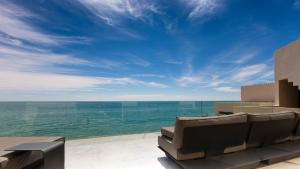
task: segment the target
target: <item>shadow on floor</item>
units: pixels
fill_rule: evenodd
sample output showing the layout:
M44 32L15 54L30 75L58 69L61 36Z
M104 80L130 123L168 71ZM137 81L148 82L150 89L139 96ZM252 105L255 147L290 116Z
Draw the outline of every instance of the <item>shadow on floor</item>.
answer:
M160 164L166 169L181 169L179 166L170 159L166 157L160 157L156 159L160 162Z

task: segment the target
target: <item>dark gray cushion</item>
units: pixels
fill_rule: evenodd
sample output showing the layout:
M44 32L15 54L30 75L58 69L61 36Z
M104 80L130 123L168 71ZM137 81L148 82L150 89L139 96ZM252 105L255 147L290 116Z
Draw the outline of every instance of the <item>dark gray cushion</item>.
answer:
M248 148L253 147L257 147L269 145L282 142L289 140L292 134L295 127L295 114L292 112L278 112L276 113L272 113L256 114L252 113L248 114L248 122L250 125L250 129L249 134L247 138L247 146Z
M171 139L173 139L174 133L174 126L172 127L165 127L161 128L161 133L162 135Z
M248 122L254 122L263 121L276 120L291 119L295 118L295 114L292 112L276 112L272 113L248 113Z

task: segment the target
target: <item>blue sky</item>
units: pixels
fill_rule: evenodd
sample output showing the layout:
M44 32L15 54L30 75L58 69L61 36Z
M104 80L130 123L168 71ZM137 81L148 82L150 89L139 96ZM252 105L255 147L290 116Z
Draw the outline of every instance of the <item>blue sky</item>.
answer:
M92 101L113 100L240 100L240 86L258 83L267 83L273 81L273 56L274 50L300 37L300 0L294 0L146 0L25 0L11 1L1 0L0 5L0 100L4 101L13 100L53 101L66 100Z

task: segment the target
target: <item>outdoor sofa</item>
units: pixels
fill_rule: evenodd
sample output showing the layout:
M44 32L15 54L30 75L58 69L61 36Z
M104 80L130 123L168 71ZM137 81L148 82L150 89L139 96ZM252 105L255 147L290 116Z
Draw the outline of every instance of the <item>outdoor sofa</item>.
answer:
M65 137L0 137L0 169L64 169L64 153Z
M165 154L183 168L188 169L197 169L201 168L210 169L249 169L282 161L300 156L300 129L299 120L300 114L292 112L277 112L275 113L266 113L262 114L254 113L239 113L227 115L208 117L180 117L176 118L175 127L161 128L161 136L158 137L158 142L159 148L165 152Z

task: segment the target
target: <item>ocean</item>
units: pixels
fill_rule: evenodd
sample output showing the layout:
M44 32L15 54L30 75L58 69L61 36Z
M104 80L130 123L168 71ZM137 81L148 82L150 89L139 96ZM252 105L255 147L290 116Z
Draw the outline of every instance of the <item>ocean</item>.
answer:
M139 133L159 131L160 127L170 126L174 125L175 120L177 116L209 116L213 115L213 109L215 102L211 101L172 101L160 102L155 102L0 102L0 136L64 136L68 139L73 139L93 137L117 135Z

